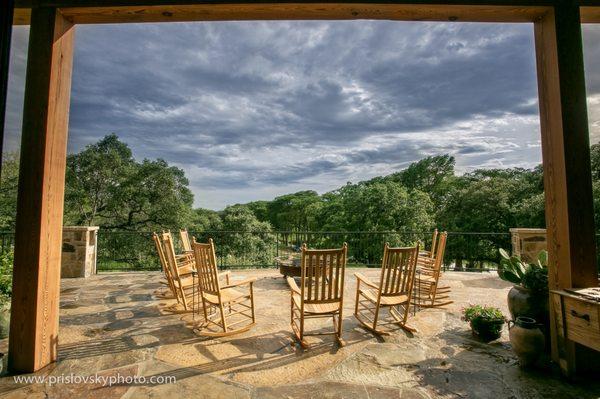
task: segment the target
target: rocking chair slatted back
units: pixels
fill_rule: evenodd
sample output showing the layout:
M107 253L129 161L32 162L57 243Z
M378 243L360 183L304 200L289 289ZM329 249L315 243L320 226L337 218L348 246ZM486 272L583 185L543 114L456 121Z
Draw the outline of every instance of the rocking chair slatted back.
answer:
M185 229L179 231L181 241L182 249L185 252L191 252L192 250L191 244L188 231Z
M154 232L152 237L158 254L161 265L161 267L167 281L168 286L172 293L177 296L176 289L174 285L172 272L167 259L165 255L163 245L160 236Z
M209 243L198 243L194 240L192 244L192 249L194 253L196 261L196 266L198 274L199 284L201 291L206 294L219 295L220 291L217 264L213 239L209 239Z
M387 242L385 245L380 284L380 292L381 296L387 296L410 295L412 291L416 267L419 251L419 246L413 247L391 248Z
M435 229L432 236L431 248L430 257L434 257L436 253L438 245L438 231L439 230Z
M442 265L443 263L446 245L447 237L447 232L443 232L440 236L437 247L434 265L434 276L437 281L441 272Z
M172 236L170 232L163 232L161 236L162 246L165 258L170 271L173 278L180 282L180 277L178 268L177 263L175 249Z
M301 295L305 303L326 303L339 302L343 299L344 280L347 252L347 244L344 243L343 247L339 249L327 250L308 250L305 243L302 247L301 276Z
M152 236L159 258L162 270L165 275L168 273L168 269L167 260L164 253L161 242L160 243L160 238L157 233L154 232Z

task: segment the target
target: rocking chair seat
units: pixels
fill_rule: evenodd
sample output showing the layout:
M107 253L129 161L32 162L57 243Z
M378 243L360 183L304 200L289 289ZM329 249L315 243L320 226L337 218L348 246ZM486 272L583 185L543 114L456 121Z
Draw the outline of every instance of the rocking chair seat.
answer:
M232 288L226 288L221 290L221 299L222 303L226 303L233 302L241 298L248 297L249 295L248 293L244 293L236 290ZM214 304L219 304L219 299L217 295L206 293L203 294L204 299Z
M340 308L340 302L322 303L307 303L305 300L304 307L304 312L312 314L321 314L332 313L337 312ZM295 305L299 310L301 307L301 296L295 293L293 295L293 300Z
M382 295L381 297L380 304L384 306L393 306L405 303L410 299L407 295ZM360 292L370 301L377 304L378 291L373 289L360 289Z

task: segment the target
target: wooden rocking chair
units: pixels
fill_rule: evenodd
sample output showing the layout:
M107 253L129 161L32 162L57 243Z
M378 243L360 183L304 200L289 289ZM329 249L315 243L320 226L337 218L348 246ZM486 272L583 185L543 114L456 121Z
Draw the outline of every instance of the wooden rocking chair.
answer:
M179 231L182 249L184 253L192 253L192 250L191 243L187 229L183 229Z
M152 236L157 252L161 266L161 268L166 280L166 284L171 292L177 299L176 290L171 272L170 267L164 253L163 246L161 242L161 239L158 234L154 232ZM165 284L162 280L161 283Z
M226 284L222 286L220 282L220 275L217 269L217 264L213 240L209 238L209 243L197 243L193 239L192 248L196 261L198 276L198 281L204 316L204 322L200 327L198 333L201 335L217 337L227 336L246 331L255 325L255 317L253 287L256 278L251 278L232 283L229 279L229 272L224 273L227 277ZM242 292L234 289L245 285L249 287L248 292ZM219 331L211 331L210 326L216 326Z
M418 263L418 271L416 279L416 294L413 302L419 307L432 308L439 308L453 303L453 301L447 301L450 290L450 286L439 286L439 281L444 258L445 249L447 240L447 233L443 231L440 235L434 258L428 257L420 257Z
M180 256L176 255L171 233L167 232L161 234L161 240L162 247L171 278L174 293L178 302L182 304L185 310L189 311L188 298L192 294L194 283L192 274L195 270L195 263L194 259L187 256Z
M432 258L435 256L436 249L437 247L438 231L439 230L435 229L432 235L431 248L429 251L424 248L420 250L419 256L424 256Z
M291 290L291 326L294 334L304 349L309 346L303 338L307 335L335 335L336 340L340 346L344 344L341 337L342 331L342 318L344 287L344 281L347 253L347 244L345 243L341 249L313 250L308 250L305 243L302 247L301 270L301 284L300 289L292 277L286 278ZM305 319L312 318L330 318L334 321L334 333L305 333Z
M409 312L414 279L419 251L419 246L404 248L390 248L388 243L385 243L381 272L379 284L375 284L360 273L355 273L357 280L357 285L355 311L355 317L367 329L378 334L386 334L390 332L378 329L378 326L383 325L395 324L407 331L413 333L417 330L406 325ZM378 323L380 312L383 307L389 308L389 313L395 321L384 323Z

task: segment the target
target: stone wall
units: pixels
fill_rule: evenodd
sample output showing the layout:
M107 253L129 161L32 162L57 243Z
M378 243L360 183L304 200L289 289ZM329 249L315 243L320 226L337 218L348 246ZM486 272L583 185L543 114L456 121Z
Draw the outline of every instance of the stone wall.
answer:
M546 229L520 228L511 228L512 253L515 255L520 256L522 260L531 263L536 262L539 252L543 250L547 250L546 235Z
M88 277L96 273L97 237L98 226L64 226L63 231L62 258L61 265L61 278Z

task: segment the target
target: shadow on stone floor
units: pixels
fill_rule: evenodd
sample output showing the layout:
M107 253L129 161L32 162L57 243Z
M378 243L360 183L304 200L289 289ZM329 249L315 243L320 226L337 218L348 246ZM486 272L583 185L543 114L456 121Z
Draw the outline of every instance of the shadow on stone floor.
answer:
M336 344L328 341L324 341L312 344L309 349L305 350L295 344L289 331L281 330L280 331L228 341L227 344L234 346L240 354L222 359L215 357L211 351L211 346L222 345L222 342L202 342L195 345L195 349L205 358L211 361L193 367L203 373L219 373L223 371L241 373L246 372L263 371L288 365L297 361L301 358L304 360L327 353L335 354L341 348ZM346 347L359 344L359 339L346 343ZM269 347L274 350L257 350L254 348L264 348Z
M472 337L470 330L454 328L444 331L436 337L446 345L441 347L440 351L444 356L425 359L412 365L420 385L440 396L495 397L531 398L548 397L582 399L600 397L600 382L587 382L575 385L561 378L557 370L552 369L547 363L540 363L536 369L521 369L516 358L506 343L493 342L485 344Z
M87 341L59 345L59 360L76 359L119 353L134 350L154 348L175 343L180 344L190 344L199 342L203 339L197 336L185 329L181 328L181 324L172 324L153 327L147 326L140 320L120 320L112 323L117 323L121 322L121 328L126 330L125 334L119 337L99 338ZM98 336L106 332L111 327L111 323L101 327Z

